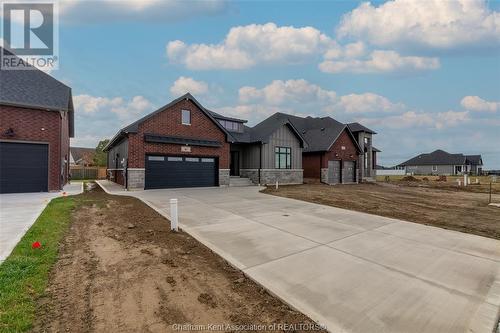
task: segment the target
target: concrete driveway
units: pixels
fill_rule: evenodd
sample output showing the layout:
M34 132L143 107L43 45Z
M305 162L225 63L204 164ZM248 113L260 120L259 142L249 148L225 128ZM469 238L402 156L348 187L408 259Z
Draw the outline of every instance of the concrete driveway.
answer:
M65 191L67 196L81 193L83 189L83 183L73 183L64 187L63 191L58 192L38 193L28 193L0 194L0 263L8 257L13 249L22 237L35 221L50 201L54 198L62 196Z
M178 198L181 227L216 252L241 269L249 276L299 310L323 324L332 332L492 332L498 320L500 304L500 241L427 226L259 193L256 187L187 189L126 192L112 183L101 182L105 189L111 193L138 197L164 215L169 216L169 198Z

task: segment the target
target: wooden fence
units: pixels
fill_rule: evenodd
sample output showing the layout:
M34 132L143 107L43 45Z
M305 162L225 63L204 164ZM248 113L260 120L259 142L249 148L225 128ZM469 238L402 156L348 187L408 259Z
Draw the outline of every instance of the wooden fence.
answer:
M106 177L106 167L93 167L75 166L71 166L70 168L71 180L86 180L105 179Z

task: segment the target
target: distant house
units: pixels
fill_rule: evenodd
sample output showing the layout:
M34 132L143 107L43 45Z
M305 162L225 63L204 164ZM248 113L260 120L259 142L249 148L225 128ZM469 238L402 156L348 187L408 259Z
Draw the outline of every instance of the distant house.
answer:
M74 137L74 110L73 106L71 88L47 74L35 68L24 70L7 70L3 68L0 71L0 193L44 192L61 190L67 182L69 171L69 151L70 137ZM0 53L11 53L0 47Z
M465 155L460 153L452 154L442 150L435 150L434 152L421 154L407 161L400 164L399 167L404 167L407 173L411 173L419 175L461 175L465 173L469 174L478 175L482 174L482 170L483 164L481 155Z
M70 147L70 165L73 166L79 165L80 166L89 166L94 165L94 159L96 151L95 148L72 147Z

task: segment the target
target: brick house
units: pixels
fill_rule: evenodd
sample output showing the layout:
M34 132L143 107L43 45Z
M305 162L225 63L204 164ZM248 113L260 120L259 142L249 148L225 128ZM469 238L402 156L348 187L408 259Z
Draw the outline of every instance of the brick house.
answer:
M304 118L282 113L276 113L252 127L245 126L246 120L228 117L206 109L189 93L122 129L113 137L105 148L107 154L108 178L130 189L145 189L253 184L302 184L304 177L318 179L327 184L354 183L367 179L362 160L366 160L364 151L357 140L369 129L351 131L352 124L343 124L329 117L317 118ZM364 149L370 149L370 159L375 155L373 146L364 144Z
M227 117L205 109L191 94L187 94L122 129L113 137L105 148L108 154L107 166L109 178L129 189L145 189L231 185L239 181L241 176L256 183L302 183L302 155L303 139L288 121L270 122L265 121L251 129L245 126L246 120Z
M69 172L69 139L74 136L74 113L72 99L71 88L38 69L30 70L0 70L0 193L57 191L61 189L67 181Z

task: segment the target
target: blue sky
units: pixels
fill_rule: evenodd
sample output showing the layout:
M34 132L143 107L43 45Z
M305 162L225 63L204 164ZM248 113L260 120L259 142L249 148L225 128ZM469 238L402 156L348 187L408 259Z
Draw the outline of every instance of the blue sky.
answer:
M442 149L455 153L482 154L486 168L500 168L500 2L464 1L395 1L368 3L347 1L210 2L151 1L140 3L133 1L76 1L60 3L60 66L50 74L72 86L76 109L76 138L72 140L72 145L95 146L99 139L112 136L119 128L162 105L188 90L206 107L226 114L247 119L253 124L277 111L303 115L330 116L342 122L358 121L378 132L373 144L382 151L378 163L390 166L401 162L419 153Z

